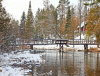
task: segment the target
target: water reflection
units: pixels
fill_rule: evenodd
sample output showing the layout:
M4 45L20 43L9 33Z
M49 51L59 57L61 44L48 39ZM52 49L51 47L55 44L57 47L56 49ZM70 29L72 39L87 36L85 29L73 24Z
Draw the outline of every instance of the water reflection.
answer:
M51 50L53 51L48 50L43 56L44 60L45 58L45 63L40 66L35 68L37 72L37 75L35 76L99 76L100 74L100 66L99 53L94 53L90 52L86 53L82 52L72 52L74 51L70 52L72 51L63 54L63 56L57 51ZM49 74L50 73L52 74Z
M15 76L18 76L99 76L100 74L100 61L99 56L100 58L100 53L94 52L79 52L69 51L65 53L64 52L62 56L62 53L58 53L60 52L56 50L48 50L42 53L34 54L32 51L30 54L30 51L21 52L15 53L17 54L12 53L12 55L9 55L5 53L6 54L1 55L0 59L2 60L2 64L0 61L1 66L0 67L0 73L2 73L2 75L0 76L7 76L9 75L6 75L11 69L11 73L9 74L12 74L12 70L15 70L13 71L17 73L16 74L19 74ZM14 76L16 75L14 74L12 75L9 76ZM19 75L20 71L22 74ZM34 60L36 59L36 56L38 60ZM3 74L4 72L5 74Z

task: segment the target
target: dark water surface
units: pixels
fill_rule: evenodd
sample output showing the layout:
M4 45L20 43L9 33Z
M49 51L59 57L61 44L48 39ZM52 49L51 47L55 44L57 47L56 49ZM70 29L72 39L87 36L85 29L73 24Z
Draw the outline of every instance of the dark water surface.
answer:
M36 75L37 76L100 76L100 61L99 57L100 59L99 53L95 52L90 52L86 53L82 52L77 52L69 51L63 54L63 57L62 54L57 51L53 50L48 50L43 54L42 58L45 60L45 64L44 62L41 66L38 66L34 67L35 73L36 71L35 75L33 75L34 76Z

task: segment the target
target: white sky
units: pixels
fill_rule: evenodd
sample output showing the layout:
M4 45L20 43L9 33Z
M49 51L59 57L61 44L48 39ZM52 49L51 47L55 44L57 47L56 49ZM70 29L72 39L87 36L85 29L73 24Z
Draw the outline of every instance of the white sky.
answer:
M22 12L25 11L26 15L28 10L29 4L29 2L30 0L3 0L3 7L5 7L8 13L10 13L14 19L15 17L16 20L20 20L22 15ZM43 0L31 0L32 9L34 15L34 17L38 8L43 8ZM51 4L52 4L56 7L58 5L59 1L60 0L49 0ZM74 5L78 4L78 0L69 0L72 6L74 3Z

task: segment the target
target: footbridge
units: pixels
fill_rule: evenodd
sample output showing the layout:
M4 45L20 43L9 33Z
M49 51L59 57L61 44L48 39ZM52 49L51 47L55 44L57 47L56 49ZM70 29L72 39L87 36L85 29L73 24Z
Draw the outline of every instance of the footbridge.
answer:
M36 45L59 45L60 46L59 49L61 52L63 49L63 45L66 45L68 47L70 45L84 45L84 50L87 51L88 49L88 45L97 45L99 44L95 41L97 40L89 40L81 39L83 40L77 39L72 40L70 39L19 39L21 40L16 40L16 45L30 45L30 49L33 49L33 46Z

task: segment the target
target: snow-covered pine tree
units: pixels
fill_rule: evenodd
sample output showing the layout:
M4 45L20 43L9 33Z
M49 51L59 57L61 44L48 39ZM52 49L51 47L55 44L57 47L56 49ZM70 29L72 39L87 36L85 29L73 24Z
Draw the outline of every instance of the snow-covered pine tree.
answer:
M31 7L31 0L29 3L29 7L27 16L25 29L25 39L35 38L34 37L34 28L33 23L34 23L32 10Z

